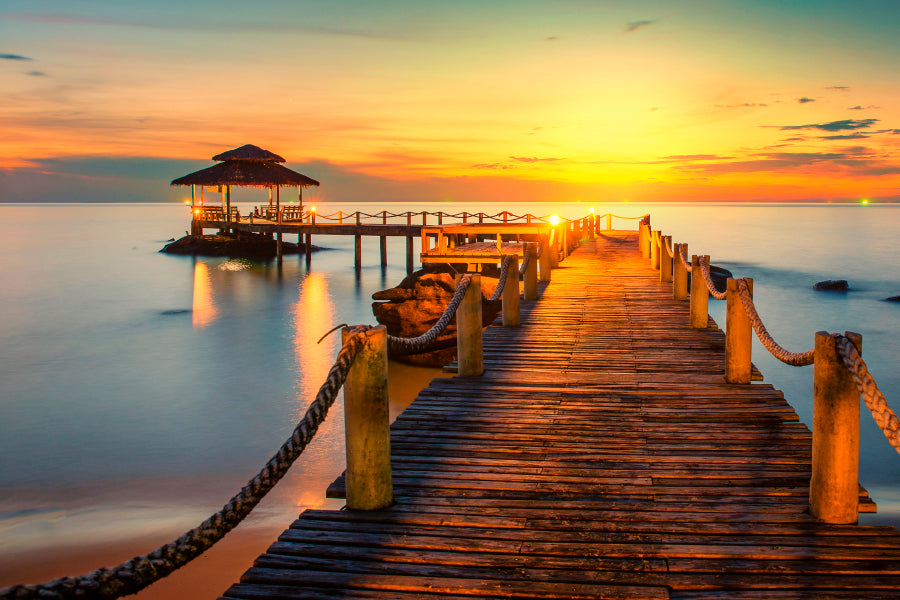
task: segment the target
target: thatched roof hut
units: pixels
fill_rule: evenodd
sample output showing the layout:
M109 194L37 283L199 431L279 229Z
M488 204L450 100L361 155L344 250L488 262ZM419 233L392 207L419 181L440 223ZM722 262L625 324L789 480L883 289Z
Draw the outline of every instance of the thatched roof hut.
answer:
M171 182L173 186L225 186L222 203L230 215L230 186L269 188L269 203L272 204L272 189L275 188L275 199L276 207L280 207L280 187L297 187L299 200L302 207L302 188L321 185L318 181L280 165L286 160L277 154L253 145L249 144L218 154L212 158L220 163L176 179Z

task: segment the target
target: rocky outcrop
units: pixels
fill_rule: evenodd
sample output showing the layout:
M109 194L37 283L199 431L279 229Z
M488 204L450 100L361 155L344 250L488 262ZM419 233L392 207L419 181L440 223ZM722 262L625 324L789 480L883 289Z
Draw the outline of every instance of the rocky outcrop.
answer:
M885 298L884 297L883 301L890 302L900 302L900 296L893 296Z
M717 291L721 293L726 291L727 287L727 279L733 278L732 272L724 268L713 265L710 265L710 276ZM690 285L690 281L692 274L688 273L688 285ZM698 276L702 278L702 274Z
M373 296L373 314L379 323L385 325L390 335L409 338L418 336L429 330L440 318L455 293L454 273L451 267L444 265L431 265L406 277L397 287L377 292ZM422 366L440 367L449 364L456 357L456 327L454 318L443 333L437 339L432 350L420 354L402 355L391 354L392 358L404 363ZM488 300L496 288L497 280L482 276L482 321L484 326L489 325L501 311L501 302Z
M821 281L814 284L813 289L817 291L847 291L851 288L846 280L824 280L826 281Z
M159 252L183 255L193 255L219 257L254 258L263 259L277 257L276 241L264 235L258 234L242 233L237 235L231 234L202 235L188 235L168 243ZM305 252L305 247L301 245L284 241L282 245L283 254L297 254ZM312 246L313 251L319 250L317 246Z

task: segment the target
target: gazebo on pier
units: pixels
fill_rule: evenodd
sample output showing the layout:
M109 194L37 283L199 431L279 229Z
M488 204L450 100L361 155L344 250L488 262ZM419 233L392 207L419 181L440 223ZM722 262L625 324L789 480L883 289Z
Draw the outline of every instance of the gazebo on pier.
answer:
M170 184L174 186L192 186L192 212L196 198L194 186L201 186L201 197L203 192L203 187L218 186L222 191L223 196L222 201L226 221L231 221L231 186L250 187L264 187L269 189L269 205L273 207L273 189L276 217L281 214L280 191L281 187L297 187L300 209L302 213L302 188L321 185L318 181L278 164L286 162L283 157L254 145L247 144L242 146L216 155L211 159L220 163L175 179Z

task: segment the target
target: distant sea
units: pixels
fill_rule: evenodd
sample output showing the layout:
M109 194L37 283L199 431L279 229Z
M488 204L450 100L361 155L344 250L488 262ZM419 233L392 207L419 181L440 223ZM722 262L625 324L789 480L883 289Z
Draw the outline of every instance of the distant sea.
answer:
M364 238L362 271L353 269L353 241L351 237L315 236L313 242L327 249L314 254L308 269L304 256L287 256L280 270L273 262L173 256L157 253L167 239L183 235L190 222L186 207L172 204L0 204L0 306L5 314L0 321L0 586L77 574L122 561L171 540L213 513L253 475L289 434L323 380L338 351L340 334L316 341L338 323L373 323L371 293L397 285L406 274L404 238L389 238L388 268L380 267L377 238ZM799 351L811 348L815 331L855 331L863 334L863 355L889 402L900 411L900 304L882 300L900 294L900 261L896 260L900 205L670 204L596 204L595 212L635 217L650 212L653 227L688 245L690 254L710 254L713 263L754 279L754 298L766 326L783 347ZM302 509L343 505L324 498L324 489L343 469L342 413L339 401L312 445L250 519L207 556L140 596L216 598ZM900 525L900 458L865 412L862 419L860 480L878 503L879 514L861 516L861 522ZM586 216L591 204L334 204L317 206L319 213L415 210ZM796 368L780 364L755 341L753 360L769 382L780 388L808 426L812 418L812 367ZM395 415L437 371L391 365L403 387L392 389ZM852 290L846 293L813 292L813 283L825 279L848 279ZM723 325L725 303L711 301L711 315ZM636 221L613 220L616 228L636 228Z

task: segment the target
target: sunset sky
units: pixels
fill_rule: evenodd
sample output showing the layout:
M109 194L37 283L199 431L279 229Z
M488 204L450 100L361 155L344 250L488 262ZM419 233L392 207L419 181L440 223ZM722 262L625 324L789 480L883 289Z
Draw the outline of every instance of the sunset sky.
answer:
M325 200L574 201L900 199L900 5L897 0L473 1L237 1L3 0L0 19L0 201L81 200L175 200L185 191L169 188L168 181L209 164L212 155L250 142L286 157L288 166L323 182L315 194Z

